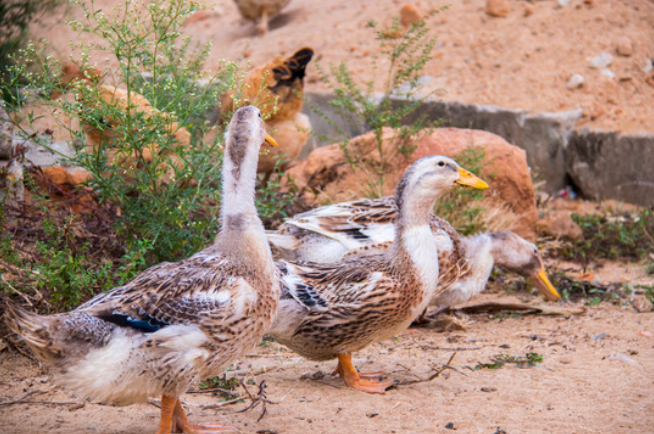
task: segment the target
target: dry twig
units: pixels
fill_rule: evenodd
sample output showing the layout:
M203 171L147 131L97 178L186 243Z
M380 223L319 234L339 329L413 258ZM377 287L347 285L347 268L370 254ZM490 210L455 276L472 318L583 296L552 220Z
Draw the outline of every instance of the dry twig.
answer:
M395 383L388 388L391 388L425 382L428 382L436 378L443 372L450 367L450 365L456 354L455 351L451 356L446 364L441 368L427 378L425 379L413 380L409 380Z

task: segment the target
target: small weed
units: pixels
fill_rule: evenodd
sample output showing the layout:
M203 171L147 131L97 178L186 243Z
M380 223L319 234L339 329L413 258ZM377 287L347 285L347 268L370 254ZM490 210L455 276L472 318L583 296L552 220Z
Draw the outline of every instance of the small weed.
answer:
M654 286L648 286L644 287L640 287L644 289L644 294L646 299L654 306Z
M557 253L567 259L584 263L588 263L597 258L639 260L647 257L654 249L654 215L651 210L645 210L635 214L626 213L615 215L585 215L573 214L572 218L582 229L584 236L584 240L572 243L567 243L558 249ZM653 273L654 267L650 267Z
M345 141L341 144L347 163L360 168L369 175L368 186L369 196L380 197L383 193L386 174L390 165L394 164L398 159L410 156L415 149L415 142L419 134L427 134L429 130L437 126L439 122L431 121L425 116L414 119L410 117L429 95L420 97L416 96L420 74L426 64L431 58L436 39L429 36L428 20L432 17L434 13L427 15L423 21L413 25L406 31L400 27L399 19L395 18L390 27L381 28L376 21L370 21L369 26L374 32L379 48L373 51L370 67L370 77L384 77L383 83L377 83L374 78L362 86L356 83L346 63L342 62L338 65L330 64L329 74L318 64L316 65L322 80L336 96L330 103L346 125L352 125L362 120L374 134L376 142L376 155L372 158L355 158L348 151L349 136L342 131ZM393 138L384 137L384 128L392 128ZM385 140L392 143L391 147L384 147ZM395 96L403 99L402 103L393 100ZM380 64L387 65L385 71L381 70ZM375 93L379 88L384 89L380 95ZM334 126L332 119L327 119Z
M232 391L240 385L239 380L235 377L229 377L229 379L225 373L221 376L210 377L200 383L199 387L202 389L212 389L217 388Z
M491 363L478 363L474 368L475 370L484 369L498 369L507 364L514 364L521 368L533 367L543 362L543 356L537 353L529 352L524 357L520 356L513 356L502 354L495 355L491 359Z
M468 235L485 229L481 216L485 210L480 201L484 198L484 194L482 190L474 189L458 188L450 191L441 197L435 205L434 214L443 218L449 222L460 232L465 235ZM470 147L459 153L453 157L460 165L473 173L479 174L484 166L483 160L485 156L485 151L481 148Z

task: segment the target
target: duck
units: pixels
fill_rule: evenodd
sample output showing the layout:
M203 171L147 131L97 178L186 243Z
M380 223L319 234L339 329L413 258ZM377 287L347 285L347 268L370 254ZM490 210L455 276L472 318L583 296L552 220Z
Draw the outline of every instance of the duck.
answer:
M307 66L312 58L314 51L308 47L303 47L289 57L278 56L249 72L245 78L241 96L233 90L221 96L221 113L230 113L235 107L235 98L247 103L261 107L270 135L282 145L259 157L258 171L268 177L276 170L283 171L290 167L295 161L310 135L311 129L311 124L308 116L302 113L304 98L304 79Z
M267 235L275 257L295 261L306 261L322 263L330 263L346 258L388 252L392 246L396 229L394 222L398 210L395 198L390 196L373 199L362 199L319 207L286 220L276 231L269 231ZM494 266L513 272L531 281L547 301L557 301L562 297L547 276L542 256L537 246L511 231L484 232L467 236L463 236L443 218L432 215L430 222L432 234L439 247L439 294L431 299L430 306L435 307L438 313L456 305L467 302L484 290ZM424 322L424 312L416 322Z
M268 32L268 20L281 12L281 10L289 4L291 0L234 0L239 12L243 18L251 21L255 23L258 34L261 36Z
M420 158L406 170L396 188L397 214L395 218L396 231L394 242L389 251L375 255L347 258L335 263L325 264L297 261L278 261L282 289L277 318L269 332L270 336L305 358L318 361L338 359L336 371L348 386L369 393L382 393L392 384L378 379L379 373L357 372L352 363L352 353L360 350L373 343L390 338L400 333L425 309L431 298L437 295L439 274L438 247L430 229L430 212L438 196L457 185L488 189L487 184L449 158L437 155Z
M128 283L96 296L71 312L42 316L12 304L8 304L5 321L11 330L18 334L37 357L50 367L59 383L94 400L122 405L146 402L149 397L161 396L161 416L156 434L168 434L180 431L193 434L235 430L218 424L198 425L190 423L181 405L180 395L201 379L222 373L231 362L256 345L271 325L275 315L280 294L280 282L254 201L256 166L260 146L265 142L274 145L275 141L266 133L260 112L256 107L248 106L238 110L230 121L222 170L223 204L221 208L221 229L210 246L187 259L174 263L165 262L149 268Z

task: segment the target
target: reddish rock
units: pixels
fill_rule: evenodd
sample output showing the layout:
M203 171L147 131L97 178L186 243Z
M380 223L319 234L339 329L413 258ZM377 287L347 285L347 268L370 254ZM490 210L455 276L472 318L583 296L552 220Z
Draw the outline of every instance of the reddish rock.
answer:
M424 20L423 16L414 5L408 4L403 6L400 10L400 23L402 27L407 28L411 27L412 25L420 23Z
M552 211L538 222L539 232L559 238L574 241L584 240L583 232L580 227L571 217L572 211Z
M44 177L47 181L62 189L67 191L72 189L81 185L91 177L91 174L87 171L81 168L71 168L69 169L62 166L50 166L42 169Z
M536 236L537 213L533 186L524 151L510 144L500 137L485 131L450 128L442 128L415 141L409 140L403 143L393 139L393 131L389 129L384 130L383 148L391 167L384 169L384 184L380 186L373 172L380 160L373 132L352 139L346 147L350 161L358 161L353 166L346 162L344 150L337 144L314 150L307 159L299 163L287 172L294 179L297 186L304 190L304 200L313 206L345 201L371 195L391 195L404 171L408 166L421 157L440 154L452 157L471 147L484 149L485 155L483 159L484 167L479 175L492 186L486 194L489 199L483 203L501 211L497 218L511 224L508 228L533 241ZM400 144L417 146L415 151L406 158L397 150ZM500 223L490 225L494 230L502 228Z
M506 0L487 0L486 7L486 13L491 16L496 17L507 17L510 11L510 7Z

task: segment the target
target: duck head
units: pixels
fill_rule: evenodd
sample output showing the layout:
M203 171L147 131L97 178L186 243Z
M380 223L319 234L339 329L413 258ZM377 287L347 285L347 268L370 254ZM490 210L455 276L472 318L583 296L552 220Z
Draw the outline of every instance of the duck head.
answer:
M399 208L407 204L408 197L415 201L432 203L442 193L458 185L481 189L488 189L488 184L460 166L452 159L444 156L428 156L420 159L413 163L405 172L396 189L396 196Z
M492 251L495 264L503 268L516 273L531 280L545 298L550 301L558 301L561 297L559 293L549 280L543 264L542 258L536 245L509 231L490 233L493 243Z

